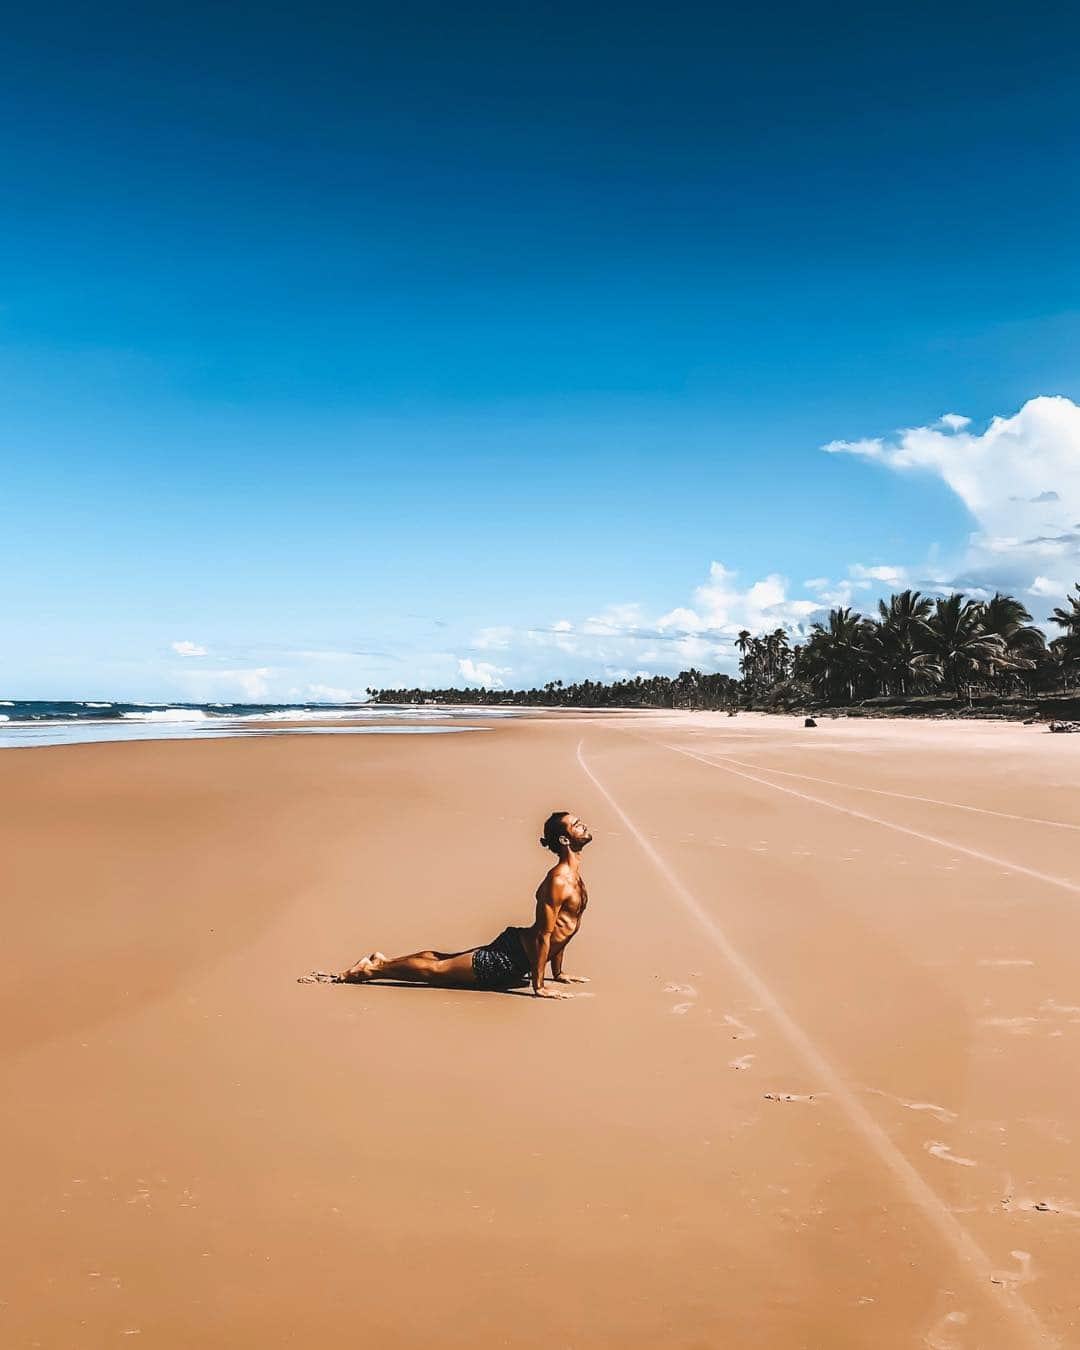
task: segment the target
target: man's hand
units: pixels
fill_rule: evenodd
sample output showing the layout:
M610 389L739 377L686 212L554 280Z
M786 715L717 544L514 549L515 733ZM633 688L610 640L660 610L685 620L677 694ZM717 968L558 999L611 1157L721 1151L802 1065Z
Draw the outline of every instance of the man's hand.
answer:
M552 977L555 982L560 983L582 984L591 982L589 977L568 975L560 973L559 975Z
M540 998L567 999L574 997L572 995L544 987L533 989L533 995Z

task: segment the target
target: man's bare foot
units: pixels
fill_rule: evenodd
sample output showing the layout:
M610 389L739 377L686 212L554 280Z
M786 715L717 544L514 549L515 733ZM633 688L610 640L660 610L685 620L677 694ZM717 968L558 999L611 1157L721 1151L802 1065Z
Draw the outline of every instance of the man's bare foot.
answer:
M544 987L533 991L534 996L543 998L556 999L573 999L573 995L544 986Z
M386 961L386 956L380 952L373 952L337 977L343 982L366 982L377 977L378 969L382 962Z

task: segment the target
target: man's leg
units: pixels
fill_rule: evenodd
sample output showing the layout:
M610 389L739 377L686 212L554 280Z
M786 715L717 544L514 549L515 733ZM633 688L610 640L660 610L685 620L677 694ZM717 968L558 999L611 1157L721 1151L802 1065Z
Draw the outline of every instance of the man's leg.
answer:
M339 977L346 982L369 982L375 980L392 980L442 986L475 987L476 981L472 961L472 951L449 955L427 950L395 958L388 958L377 952L362 959Z

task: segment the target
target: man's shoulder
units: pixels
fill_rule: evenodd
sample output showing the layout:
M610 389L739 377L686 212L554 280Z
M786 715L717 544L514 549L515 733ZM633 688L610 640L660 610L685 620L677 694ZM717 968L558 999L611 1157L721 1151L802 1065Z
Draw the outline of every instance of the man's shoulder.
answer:
M564 882L568 871L567 866L560 861L550 868L540 884L540 891L552 889Z
M553 888L560 891L576 889L572 870L567 864L560 862L549 872L547 880Z

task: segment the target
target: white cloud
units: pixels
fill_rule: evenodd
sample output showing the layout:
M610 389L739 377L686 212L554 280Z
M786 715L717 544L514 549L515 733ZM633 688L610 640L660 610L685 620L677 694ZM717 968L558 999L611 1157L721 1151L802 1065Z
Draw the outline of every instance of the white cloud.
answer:
M474 648L482 650L505 650L509 645L514 630L507 626L492 626L480 630L475 636L472 644Z
M306 698L311 701L338 703L345 703L367 701L366 691L357 691L331 686L321 683L315 683L306 685Z
M904 587L906 578L906 569L898 566L873 566L867 567L860 564L853 564L849 570L850 577L860 583L880 582L895 587Z
M171 644L172 650L179 655L187 657L202 657L208 655L207 648L188 640L176 641Z
M705 621L693 610L681 606L663 615L658 621L656 627L662 631L674 630L689 634L693 634L699 632L706 627Z
M459 674L470 684L478 685L486 689L496 689L505 687L502 677L511 673L510 667L499 667L487 662L475 662L469 658L458 659Z
M585 618L581 626L581 631L587 634L603 636L608 635L616 635L626 630L638 627L644 622L641 606L635 603L621 603L611 605L598 616ZM567 632L566 628L559 628L558 632Z
M741 628L757 633L782 627L794 633L803 632L812 620L822 615L827 602L820 597L790 595L788 580L776 573L741 587L737 573L714 561L705 580L693 593L690 604L678 606L654 618L639 603L615 603L575 624L566 619L526 629L499 628L500 641L515 652L514 668L518 684L543 683L556 671L566 679L626 677L627 673L674 672L689 666L733 672L739 663L734 641ZM460 662L462 676L477 684L508 672L481 662ZM490 645L488 628L478 633L474 649Z
M211 701L216 700L258 702L269 701L270 693L269 680L273 672L267 666L248 669L186 671L182 678L194 701Z
M804 581L803 586L814 595L819 607L831 608L852 606L858 600L858 607L867 608L875 593L899 589L911 585L906 568L895 565L868 565L853 562L848 569L847 576L835 580L825 577L815 577Z
M824 450L871 460L899 473L925 473L940 478L966 507L977 527L968 540L966 550L954 562L949 579L966 589L1025 588L1033 595L1063 595L1080 573L1080 535L1076 523L1080 513L1080 406L1063 397L1035 397L1011 417L995 417L981 434L967 430L971 421L949 413L934 425L903 430L892 440L833 441ZM950 569L944 569L938 579L948 578Z
M218 679L233 679L244 696L251 701L260 701L267 698L269 694L268 679L270 675L270 669L263 667L255 669L219 672Z
M706 630L732 635L744 628L754 632L781 627L796 628L821 606L817 600L789 598L787 578L775 573L754 582L744 590L737 585L738 573L715 561L710 566L708 580L694 591L694 610L673 611L684 615L689 614L696 622L683 625L692 631ZM664 616L661 625L672 616Z

